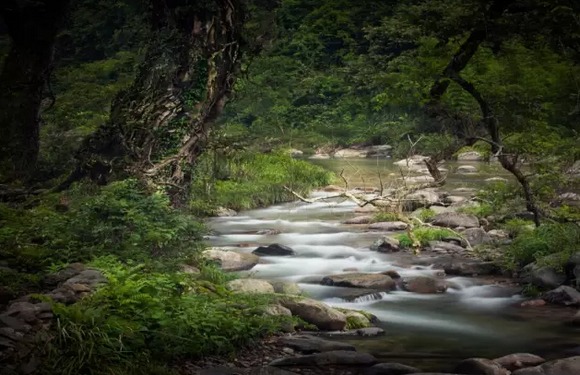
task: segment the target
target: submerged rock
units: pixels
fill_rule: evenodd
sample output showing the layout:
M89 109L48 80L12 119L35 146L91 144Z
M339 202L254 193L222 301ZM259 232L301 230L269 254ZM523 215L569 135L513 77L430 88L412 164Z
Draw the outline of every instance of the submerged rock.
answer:
M259 256L290 256L295 254L294 250L287 246L275 243L267 246L261 246L255 249L252 253Z
M364 372L365 375L403 375L419 373L422 371L418 369L410 366L397 363L380 363L371 367Z
M512 375L573 375L580 374L580 356L573 357L551 361L550 361L538 366L525 368L512 372Z
M323 278L321 284L324 285L345 287L358 288L364 288L382 290L394 290L396 287L396 282L391 277L382 274L360 273L347 273L345 274L331 275Z
M511 372L504 368L499 364L491 360L483 358L471 358L462 361L455 367L454 371L461 374L486 375L509 375Z
M441 280L425 276L418 276L412 278L404 279L402 283L402 288L406 291L422 294L431 294L444 293L447 289L447 283L443 280Z
M348 351L356 351L355 347L350 344L327 340L317 337L309 335L294 335L296 336L284 337L279 341L286 346L291 348L298 352L305 354L309 354L339 350Z
M294 357L277 359L270 363L270 366L327 366L331 365L350 366L359 366L368 367L378 363L377 359L373 356L367 353L359 353L352 351L347 351L341 350L339 351L331 351L317 354L307 355L299 357Z

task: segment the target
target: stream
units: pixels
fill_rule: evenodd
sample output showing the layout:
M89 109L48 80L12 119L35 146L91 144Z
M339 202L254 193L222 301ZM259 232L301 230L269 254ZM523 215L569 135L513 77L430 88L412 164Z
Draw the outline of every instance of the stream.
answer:
M385 330L385 335L370 338L341 336L333 338L354 344L358 350L368 352L383 360L397 360L403 363L434 371L447 370L460 360L471 357L483 357L492 358L516 352L529 352L549 357L557 357L578 352L578 332L563 325L558 315L567 316L568 310L548 307L527 309L518 306L523 299L516 288L492 279L447 276L446 280L453 286L446 293L429 295L398 291L372 296L353 297L353 289L319 285L322 276L344 273L343 269L354 268L361 272L378 272L395 269L403 278L418 275L434 275L441 272L429 266L422 255L412 256L403 252L387 254L370 251L369 246L386 232L370 232L362 226L344 225L342 221L355 216L355 204L347 199L313 203L294 202L243 212L238 216L211 219L210 225L216 234L208 239L212 246L250 253L256 246L277 243L291 247L297 255L290 257L262 257L262 262L246 273L258 278L296 282L307 295L334 306L368 311L380 319L378 326ZM343 170L350 187L378 185L377 169L381 170L383 184L394 178L395 169L391 161L375 161L366 159L334 160L315 161L337 172ZM451 190L460 187L478 187L487 177L501 175L496 167L472 162L483 172L467 176L451 173L444 189ZM275 229L279 234L255 234L258 230ZM314 197L333 193L315 192ZM446 166L453 171L454 165Z

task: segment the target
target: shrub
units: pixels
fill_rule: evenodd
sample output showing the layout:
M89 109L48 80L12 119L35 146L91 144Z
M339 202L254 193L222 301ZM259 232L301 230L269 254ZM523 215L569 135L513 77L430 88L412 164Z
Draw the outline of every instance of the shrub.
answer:
M418 216L418 217L421 221L426 222L431 220L436 214L434 210L429 208L423 208L419 211Z
M400 214L393 212L384 211L382 212L376 213L373 217L372 221L375 222L383 222L396 221L400 220Z
M565 261L574 253L578 250L578 243L580 243L580 228L577 224L570 223L566 224L546 224L532 230L528 230L520 232L510 245L506 248L503 261L506 266L513 269L524 266L535 261L543 261L553 263L548 265L557 268L563 267ZM556 256L546 257L553 254L559 254Z

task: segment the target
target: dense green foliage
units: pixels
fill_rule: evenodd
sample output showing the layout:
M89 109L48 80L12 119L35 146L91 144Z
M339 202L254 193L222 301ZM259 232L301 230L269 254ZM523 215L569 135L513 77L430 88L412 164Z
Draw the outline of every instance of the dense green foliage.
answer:
M203 272L198 276L179 273L158 273L142 264L127 265L111 257L102 257L94 260L91 265L104 271L109 282L95 293L72 306L56 306L55 311L58 319L57 336L48 349L48 362L45 369L48 374L58 371L63 374L127 374L156 373L163 368L169 373L169 364L181 358L197 358L210 354L225 354L266 334L274 332L282 321L264 314L263 309L272 298L268 296L245 296L228 292L223 284L205 282Z
M237 210L255 208L291 200L296 198L289 190L293 191L299 194L305 194L314 188L329 184L332 177L330 173L317 166L301 160L297 160L282 152L267 154L259 154L249 151L236 151L227 156L221 155L217 152L207 154L204 160L199 163L193 189L193 198L191 205L194 210L202 213L210 213L217 207L225 207Z
M416 227L411 230L410 233L398 235L397 239L399 240L401 246L408 248L414 246L417 241L421 246L428 246L430 241L437 241L441 240L445 238L455 238L459 237L451 230L445 228L425 227Z

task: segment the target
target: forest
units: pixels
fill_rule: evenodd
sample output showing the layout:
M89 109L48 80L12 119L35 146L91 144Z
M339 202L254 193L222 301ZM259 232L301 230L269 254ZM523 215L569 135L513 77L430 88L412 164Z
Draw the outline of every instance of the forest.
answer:
M0 4L0 374L393 374L580 375L580 238L580 2L573 0L3 0Z

